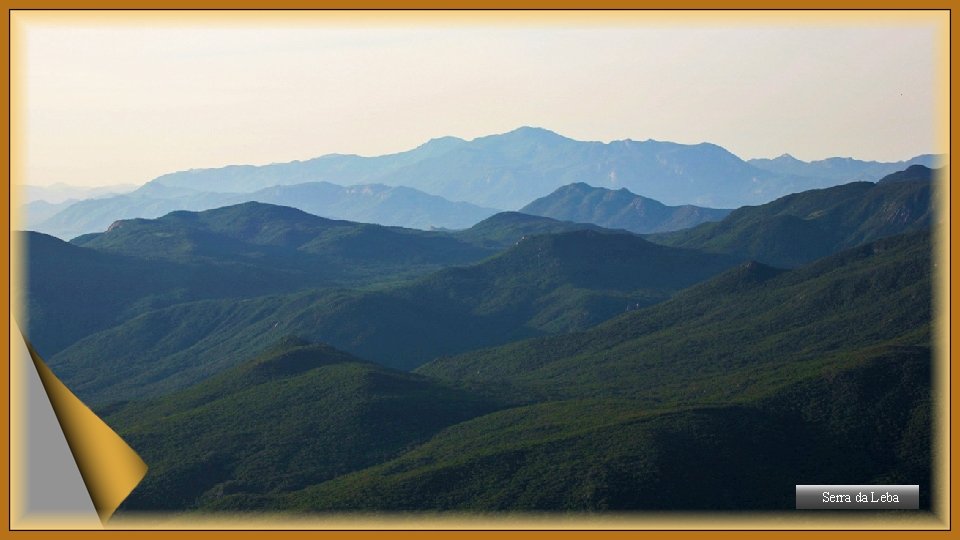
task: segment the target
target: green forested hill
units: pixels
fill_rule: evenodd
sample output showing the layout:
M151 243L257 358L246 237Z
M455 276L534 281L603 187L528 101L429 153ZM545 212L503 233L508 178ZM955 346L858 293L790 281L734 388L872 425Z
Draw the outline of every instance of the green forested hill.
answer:
M315 341L324 342L386 366L411 369L435 357L545 334L582 329L629 309L635 309L667 298L671 293L716 274L736 263L732 258L653 244L634 235L593 231L574 231L560 234L528 237L506 252L474 266L443 270L402 286L372 290L308 291L291 295L262 297L240 301L222 300L187 303L145 313L109 329L86 337L50 359L51 368L82 397L95 404L182 387L230 366L243 356L284 335L293 334Z
M119 220L106 232L82 236L68 243L47 235L31 232L19 233L24 247L26 282L22 297L28 309L19 322L41 355L48 358L80 339L161 307L205 299L240 299L319 288L359 287L414 278L446 267L480 261L501 249L455 238L449 234L324 219L290 208L258 203L248 203L201 212L175 212L154 220Z
M480 246L497 249L503 249L513 246L524 237L528 236L566 232L578 230L595 230L599 231L608 230L599 226L586 223L577 223L566 221L561 221L548 217L536 216L518 212L501 212L486 219L465 230L453 233L455 237Z
M17 233L24 250L23 266L25 282L19 293L26 311L18 315L18 322L41 356L50 357L83 337L132 319L144 312L192 300L215 298L238 298L293 291L307 284L323 283L326 278L322 273L311 275L283 268L226 262L152 260L73 245L40 233Z
M325 219L293 208L252 202L200 212L177 211L153 220L138 219L117 221L106 232L78 237L72 241L76 245L151 259L183 261L238 262L269 268L291 268L303 272L326 272L344 281L351 275L369 273L385 274L410 267L427 266L433 268L476 261L492 253L441 233Z
M293 342L291 352L269 353L185 391L145 404L115 405L109 418L158 469L129 507L314 511L521 510L576 511L667 509L792 509L795 483L916 483L922 485L922 505L930 505L930 246L927 232L879 240L788 272L749 262L685 291L665 303L628 313L587 331L527 341L434 361L411 376L356 362L329 347ZM416 385L417 395L443 397L423 402L401 393L373 418L389 418L390 433L414 434L364 440L365 454L349 450L369 427L379 434L377 420L350 418L350 403L379 401L378 392L355 382L359 368ZM326 465L293 458L308 479L284 475L282 452L330 445L329 433L337 434L336 451L311 455L349 456L332 475ZM299 425L325 426L298 432ZM430 427L417 430L432 415Z
M899 483L921 485L921 506L929 507L930 479L929 350L923 347L902 347L858 353L806 374L785 374L765 397L742 396L722 402L682 406L649 407L629 401L597 400L550 401L496 412L445 429L422 446L388 462L295 492L271 496L266 508L306 511L363 510L394 511L439 510L514 511L742 510L793 509L795 484L859 483L868 484ZM779 378L771 373L766 384Z
M688 230L648 236L651 240L668 245L687 247L729 254L781 267L794 267L844 249L879 238L929 228L933 220L932 182L928 179L873 183L861 182L792 194L763 205L742 207L734 211L720 222L703 224Z
M157 400L136 402L117 407L106 419L149 464L149 474L124 504L124 509L181 509L210 504L240 508L259 505L259 499L268 494L299 489L385 460L413 447L444 427L490 411L494 405L471 394L419 376L390 370L355 358L325 345L314 345L288 337L275 344L267 352L190 389Z
M822 356L893 340L925 343L931 314L929 233L916 233L879 241L834 255L790 272L778 271L757 263L748 263L685 291L664 303L621 316L584 332L517 342L501 347L434 361L419 368L417 372L451 380L489 384L499 389L515 388L518 395L538 392L552 398L609 396L650 398L651 392L682 398L672 384L687 385L692 379L738 378L740 369L752 372L763 366Z
M512 213L498 214L472 228L454 233L422 231L325 219L290 208L258 203L248 203L201 212L174 212L157 219L121 220L103 233L85 235L67 243L41 233L23 232L27 280L24 297L30 315L21 317L24 330L43 356L51 356L83 337L131 319L150 310L199 299L235 299L329 287L358 287L413 278L442 268L477 262L515 244L526 235L601 228Z
M922 234L881 241L785 274L751 264L697 287L664 304L626 315L585 333L532 341L431 363L417 371L513 401L517 406L449 427L423 445L394 460L298 492L274 497L271 507L307 510L360 509L576 510L792 508L794 484L839 483L916 483L922 486L923 505L929 504L930 454L929 246Z
M914 164L904 169L887 175L879 179L877 183L887 183L913 181L931 181L935 180L937 175L941 175L945 172L944 168L933 169L921 164Z

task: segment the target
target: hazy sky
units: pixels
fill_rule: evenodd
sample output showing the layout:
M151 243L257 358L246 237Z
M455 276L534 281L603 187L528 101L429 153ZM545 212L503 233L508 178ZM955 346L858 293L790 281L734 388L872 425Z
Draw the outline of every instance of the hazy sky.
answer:
M936 130L944 128L945 110L937 110L938 98L945 95L946 13L931 12L868 22L831 16L830 20L779 12L748 20L732 16L660 18L643 13L593 18L579 12L551 19L541 14L509 14L479 19L395 17L337 17L322 11L299 17L295 24L277 15L236 20L175 18L97 19L98 13L56 18L14 12L14 99L15 142L24 143L14 175L39 186L56 182L93 185L144 182L169 171L244 163L260 164L310 158L329 153L383 154L411 149L433 137L452 135L468 139L531 124L580 140L655 139L685 143L714 142L745 159L790 153L805 161L839 155L890 162L946 149Z

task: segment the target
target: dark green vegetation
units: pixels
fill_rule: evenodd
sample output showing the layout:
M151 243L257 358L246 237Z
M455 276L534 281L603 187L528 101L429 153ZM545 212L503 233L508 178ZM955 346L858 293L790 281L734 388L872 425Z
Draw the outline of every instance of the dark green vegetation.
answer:
M174 212L160 219L116 221L107 232L79 237L70 244L39 233L23 233L26 273L29 277L25 293L28 317L20 322L42 356L49 357L86 335L132 319L150 310L194 300L218 298L234 299L297 291L312 287L357 286L412 277L452 265L478 261L496 252L444 234L323 219L291 208L255 203L247 203L198 213Z
M350 389L352 373L314 369L329 355L353 369L363 365L394 378L409 377L345 359L343 354L321 346L293 349L311 352L254 377L250 375L286 356L269 355L155 403L122 405L109 418L133 444L160 465L129 506L154 507L168 500L174 508L334 510L534 510L739 509L792 508L795 483L917 483L923 486L922 505L929 506L930 249L927 233L880 240L788 272L749 262L692 288L659 305L628 313L585 332L527 341L432 362L418 369L421 400L437 399L421 410L401 410L395 417L369 403L381 403L378 391ZM287 401L298 389L301 376L319 389L314 399L325 399L338 387L352 390L334 401L347 409L359 400L402 432L381 439L371 435L384 428L373 419L342 426L302 400ZM349 437L306 436L296 427L318 422L332 433L353 432ZM311 481L286 475L284 452L292 453ZM376 450L345 460L351 443L366 436ZM312 456L330 456L340 474L331 475L328 460L299 462L310 448ZM396 405L424 403L398 392ZM278 385L277 376L286 381L281 394L258 385ZM263 448L259 433L269 433L271 444ZM189 456L182 471L177 456ZM404 432L409 424L422 429Z
M296 492L276 497L269 507L319 511L357 509L414 510L418 509L592 511L705 509L724 510L792 509L794 485L843 482L884 483L920 483L924 508L929 504L929 401L923 389L929 380L929 352L923 348L904 348L856 358L822 376L799 379L768 398L721 404L647 410L634 404L605 400L551 402L506 410L448 428L419 448L389 462Z
M689 228L705 222L719 221L729 214L731 210L707 208L689 205L671 207L654 200L634 194L624 188L617 190L592 187L584 183L574 183L560 188L549 195L536 200L522 208L520 212L567 221L594 224L608 228L623 229L638 233L668 232Z
M327 346L313 345L289 338L276 343L269 351L190 389L155 401L143 401L128 405L107 418L150 465L149 474L124 504L127 509L181 509L197 505L234 509L260 506L264 494L297 490L385 460L414 447L444 427L491 411L491 405L478 397L421 376L390 370L355 358Z
M155 220L134 219L115 222L106 232L81 236L71 242L76 245L151 259L245 264L271 270L288 270L301 273L328 273L331 279L348 280L357 275L405 273L411 268L432 268L475 261L492 253L442 234L409 229L326 219L288 207L250 202L202 212L177 211Z
M626 315L588 332L527 342L432 363L417 370L515 400L518 406L450 427L423 445L389 462L278 498L273 505L313 510L357 509L600 510L709 508L714 509L792 508L794 483L919 483L929 497L929 246L921 234L863 247L786 274L754 264L743 266L658 306Z
M500 347L437 360L418 368L418 372L442 379L489 385L505 396L516 399L535 394L550 399L570 399L602 396L641 399L652 404L666 400L682 405L688 398L677 386L696 391L697 385L709 382L717 393L715 400L729 399L722 391L743 392L741 384L718 384L725 378L738 383L746 382L742 368L755 378L763 365L797 367L805 358L821 362L825 356L872 346L891 340L905 340L909 345L926 343L930 315L930 246L925 232L880 241L837 254L790 272L777 270L758 263L747 263L683 292L664 303L619 317L584 332L518 342Z
M528 236L558 233L581 230L604 231L603 227L586 223L576 223L568 221L559 221L551 218L536 216L518 212L501 212L476 224L471 228L453 233L455 237L475 245L496 249L505 249L517 244L521 239Z
M242 293L260 295L274 291L291 290L292 283L281 279L282 274L247 266L222 264L214 266L166 261L151 261L122 254L105 252L76 246L43 234L29 232L20 234L19 239L25 250L24 271L27 277L22 296L25 313L19 314L18 320L23 330L42 356L49 357L82 337L118 324L146 311L193 299L227 297L234 297Z
M792 267L809 262L834 252L882 237L929 228L933 220L933 192L928 169L924 179L901 181L859 182L823 189L793 194L764 205L737 209L720 222L703 224L683 231L653 235L649 239L664 244L706 250L759 261L776 266ZM919 169L912 169L913 176Z
M114 327L83 338L50 359L51 367L84 399L96 404L179 388L232 365L280 336L294 334L313 341L321 341L387 366L409 370L435 357L540 335L582 329L620 313L663 300L672 293L731 267L736 261L728 257L656 245L631 234L584 230L529 237L502 254L474 266L446 269L399 286L364 290L325 290L247 299L192 302L146 312Z

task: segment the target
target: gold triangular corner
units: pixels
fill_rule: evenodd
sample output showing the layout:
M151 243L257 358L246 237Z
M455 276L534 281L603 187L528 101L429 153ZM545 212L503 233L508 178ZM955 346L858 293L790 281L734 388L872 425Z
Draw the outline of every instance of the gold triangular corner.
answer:
M27 346L44 388L101 522L105 524L123 501L145 476L148 466L131 447L60 381L46 365L28 341Z

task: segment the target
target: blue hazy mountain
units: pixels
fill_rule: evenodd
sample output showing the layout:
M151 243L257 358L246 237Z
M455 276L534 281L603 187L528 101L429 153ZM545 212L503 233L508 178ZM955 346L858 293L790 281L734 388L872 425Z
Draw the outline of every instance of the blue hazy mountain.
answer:
M576 141L544 129L524 127L507 133L482 137L469 141L452 138L434 140L410 151L375 157L336 154L305 161L261 166L241 166L185 171L161 176L150 183L209 191L253 191L278 184L326 181L343 185L373 182L411 187L452 200L466 201L483 206L513 210L566 184L581 181L599 186L628 188L668 203L712 203L724 206L737 206L785 193L783 181L773 182L774 175L755 168L718 146L710 144L688 145L656 141L617 141L610 143ZM775 193L769 196L757 188L759 182Z
M67 199L57 203L53 203L40 199L36 199L20 206L20 212L19 216L20 220L19 226L15 226L17 229L39 231L42 227L42 223L75 203L80 202L76 199Z
M904 161L891 162L864 161L846 157L835 157L808 162L800 160L788 154L784 154L776 158L768 159L764 158L747 160L750 164L760 169L782 175L790 175L834 180L843 183L858 181L876 181L885 176L908 168L914 165L922 165L928 168L936 168L943 165L943 157L930 154L920 155Z
M344 185L373 182L411 187L452 200L465 201L487 207L514 210L565 185L576 182L614 189L624 188L670 205L692 204L723 208L764 203L786 194L854 180L840 173L825 177L768 171L746 162L719 146L708 143L689 145L654 140L636 141L628 139L606 143L574 140L542 128L523 127L507 133L482 137L467 141L450 137L433 140L410 151L376 157L336 154L322 156L311 160L261 166L240 166L184 171L161 176L150 183L209 191L251 192L271 185L323 181ZM871 180L904 167L896 164Z
M437 138L407 152L371 157L343 154L330 154L308 160L259 166L241 165L176 172L160 176L127 196L80 202L37 226L38 231L64 238L104 229L112 220L139 217L157 217L173 210L200 210L252 200L291 205L334 218L416 227L464 228L492 214L494 209L515 210L568 184L579 182L615 190L623 188L669 205L693 205L722 208L761 204L791 193L863 179L875 180L908 164L935 160L934 156L920 156L908 162L880 163L832 158L815 167L775 167L766 161L746 162L716 144L704 143L691 145L652 140L623 140L606 143L574 140L545 129L525 127L468 141L452 137ZM341 186L363 186L336 193L329 187L315 187L316 192L300 197L281 192L264 192L252 199L250 194L279 186L324 182ZM408 191L394 192L374 184L415 189L456 203L446 202Z
M608 228L623 229L638 233L668 232L688 228L706 222L719 221L729 214L731 210L699 207L691 205L667 206L658 201L634 194L625 188L617 190L593 187L583 183L574 183L560 188L545 197L538 199L523 207L520 212L533 215L543 216L565 221L596 224Z
M118 219L143 218L155 218L177 210L200 211L250 201L294 207L309 213L334 219L422 229L439 228L461 229L468 227L493 214L497 211L462 202L454 202L410 188L377 184L341 186L325 182L310 182L301 184L285 184L268 187L251 193L226 193L199 191L187 187L149 184L132 194L80 201L53 213L45 220L30 219L31 229L67 239L88 233L102 231Z
M19 188L28 203L40 200L54 204L63 202L70 199L78 200L97 197L101 197L130 192L138 188L136 184L122 184L103 186L92 186L94 187L72 185L63 183L57 183L47 186L26 185Z

